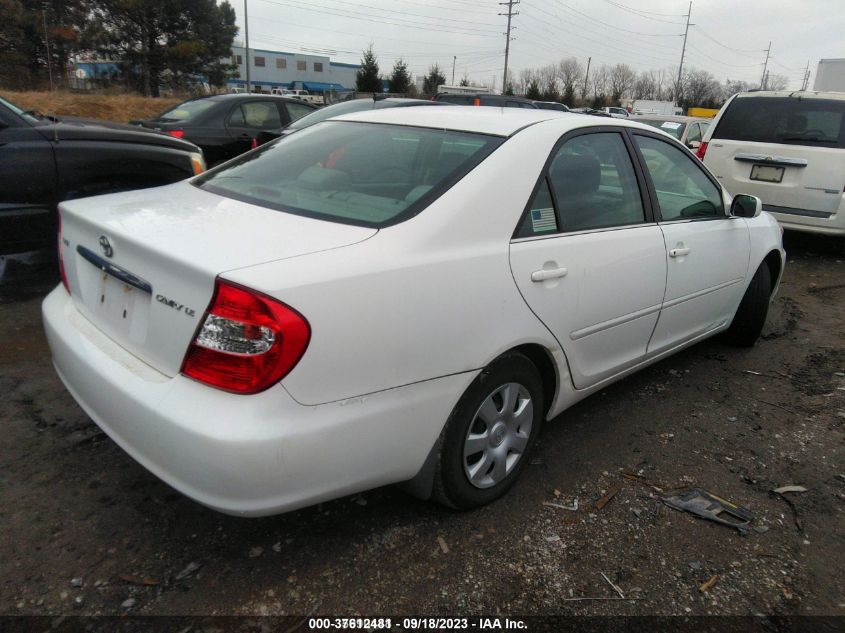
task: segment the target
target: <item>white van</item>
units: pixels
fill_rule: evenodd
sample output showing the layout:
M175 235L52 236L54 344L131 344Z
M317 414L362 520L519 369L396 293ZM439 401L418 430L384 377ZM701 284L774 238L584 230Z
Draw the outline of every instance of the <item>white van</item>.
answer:
M784 228L810 232L845 236L845 93L823 92L782 92L741 92L726 102L705 135L697 154L730 193L747 193L763 199L763 209L773 214Z

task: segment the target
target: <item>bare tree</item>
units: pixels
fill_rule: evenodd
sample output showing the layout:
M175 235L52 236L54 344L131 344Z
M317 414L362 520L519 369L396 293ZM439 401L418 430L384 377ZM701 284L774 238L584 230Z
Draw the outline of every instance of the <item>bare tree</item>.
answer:
M521 70L518 75L518 79L516 83L516 88L518 93L523 95L527 93L528 88L535 76L535 70L528 68Z
M788 77L780 74L771 75L767 73L766 81L763 89L772 90L784 90L787 88L789 81Z
M564 103L571 106L574 102L574 98L576 87L582 83L584 76L584 67L574 56L566 59L561 60L558 65L558 75L562 91L562 96Z
M653 71L642 71L634 84L632 91L634 99L655 99L659 90L658 85L658 74Z
M607 94L609 71L607 65L602 65L594 70L589 79L594 99Z
M543 98L547 100L557 100L558 96L558 76L557 68L554 64L542 67L538 71L540 87L543 93Z
M722 89L721 85L713 75L705 70L692 69L686 74L684 88L684 95L683 102L687 107L694 106L710 106L720 102L722 97Z
M628 92L633 86L636 80L636 74L634 70L626 64L617 64L610 72L609 79L611 96L614 102L619 102L622 96Z

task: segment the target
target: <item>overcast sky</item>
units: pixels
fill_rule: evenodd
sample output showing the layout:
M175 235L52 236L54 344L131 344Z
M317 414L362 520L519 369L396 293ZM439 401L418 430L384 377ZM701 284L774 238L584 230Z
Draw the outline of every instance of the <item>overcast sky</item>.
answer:
M450 83L454 55L456 84L465 73L474 80L501 88L504 54L506 17L497 15L508 10L496 0L248 0L250 47L329 55L333 61L359 63L362 50L372 43L383 74L388 76L395 60L401 56L414 74L423 74L436 61ZM767 47L771 39L770 73L787 76L791 88L799 88L809 59L812 85L818 59L845 57L845 2L841 0L693 0L685 66L706 69L720 79L760 81ZM512 72L542 66L572 55L585 63L590 55L594 64L626 63L638 70L678 68L689 0L522 0L516 8L509 66ZM230 0L238 15L241 40L243 36L244 0Z

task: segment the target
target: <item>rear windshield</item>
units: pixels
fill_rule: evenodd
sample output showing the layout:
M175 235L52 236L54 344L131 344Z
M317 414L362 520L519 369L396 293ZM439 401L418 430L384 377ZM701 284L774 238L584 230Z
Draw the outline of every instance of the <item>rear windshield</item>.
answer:
M472 105L476 99L475 95L446 94L442 94L437 96L438 101L462 105Z
M248 153L194 180L194 184L215 193L272 209L334 221L367 226L380 227L396 223L416 214L454 184L503 142L504 138L454 131L356 122L326 121L286 137L278 142Z
M661 119L636 119L638 122L655 127L679 140L682 138L686 125L686 123L674 121L668 121Z
M156 120L164 122L173 121L187 121L194 118L214 106L216 102L209 100L195 100L185 102L172 109L161 114Z
M792 97L738 97L729 105L713 134L713 138L744 141L845 148L845 126L842 121L845 116L845 101Z

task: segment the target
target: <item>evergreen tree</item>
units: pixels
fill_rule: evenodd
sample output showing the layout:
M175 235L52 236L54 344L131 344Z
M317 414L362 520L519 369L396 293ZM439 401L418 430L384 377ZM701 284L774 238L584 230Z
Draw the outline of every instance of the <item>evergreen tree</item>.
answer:
M395 62L390 80L390 93L403 94L408 93L410 85L410 76L408 72L407 64L400 58Z
M356 79L356 88L359 92L382 93L382 82L379 76L379 66L371 44L366 51L363 51L363 56L361 62L361 69L357 72Z
M541 93L538 81L536 79L532 79L529 84L526 93L526 98L534 100L541 100Z
M515 92L514 91L514 87L512 83L508 81L507 87L504 93L505 95L510 96L514 96Z
M437 93L437 86L446 84L446 78L439 69L439 65L435 63L434 65L430 67L429 74L425 77L423 85L423 92L430 95L433 95Z
M464 75L460 81L459 85L463 87L468 87L471 85L470 82L468 75Z

